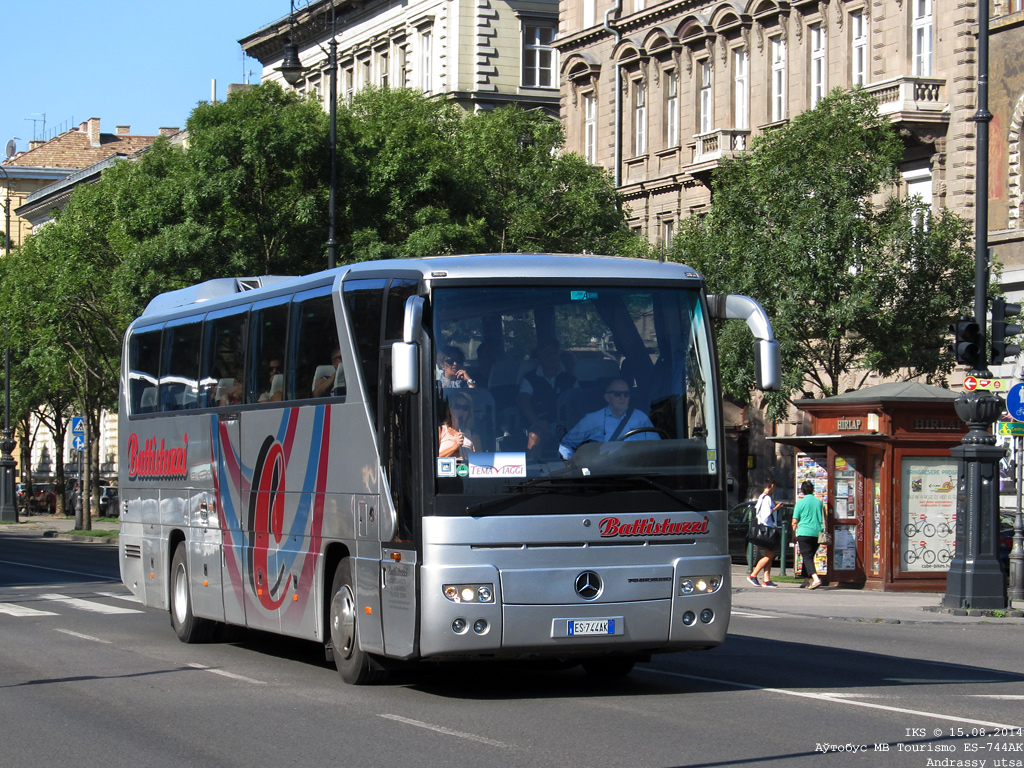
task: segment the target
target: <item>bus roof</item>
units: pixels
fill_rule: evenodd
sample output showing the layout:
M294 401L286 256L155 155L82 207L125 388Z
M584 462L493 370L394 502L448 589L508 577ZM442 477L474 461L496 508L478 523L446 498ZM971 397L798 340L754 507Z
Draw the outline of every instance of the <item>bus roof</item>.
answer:
M343 280L391 276L412 277L422 281L514 279L518 277L537 279L554 279L561 278L637 280L668 279L690 282L696 287L702 284L702 278L696 270L681 264L635 258L591 255L555 254L490 253L406 259L395 259L359 262L304 276L271 276L216 279L156 296L146 307L143 318L166 314L203 302L212 302L252 291L260 295L289 289L292 282L297 287L340 275Z

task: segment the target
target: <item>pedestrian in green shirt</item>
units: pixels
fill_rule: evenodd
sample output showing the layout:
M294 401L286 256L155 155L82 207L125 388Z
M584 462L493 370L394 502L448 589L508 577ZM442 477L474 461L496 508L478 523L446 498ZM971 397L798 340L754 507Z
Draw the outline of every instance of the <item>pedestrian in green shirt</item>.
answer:
M792 517L792 526L802 560L802 575L804 579L804 586L809 589L815 589L821 585L821 580L816 571L814 557L819 545L818 535L824 530L824 512L822 503L814 494L814 487L812 481L804 481L799 489L803 495L796 503Z

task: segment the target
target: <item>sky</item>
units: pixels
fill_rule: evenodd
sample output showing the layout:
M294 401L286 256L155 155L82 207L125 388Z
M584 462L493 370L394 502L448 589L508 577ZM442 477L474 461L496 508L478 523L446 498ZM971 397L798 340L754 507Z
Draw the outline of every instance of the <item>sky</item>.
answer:
M117 125L129 125L134 135L156 135L160 127L183 126L197 102L211 100L211 81L216 79L217 99L224 100L229 83L259 82L263 70L258 60L244 56L237 40L289 14L290 0L177 0L171 3L141 0L0 0L3 33L0 37L0 150L15 136L18 151L27 150L30 138L47 139L92 117L101 118L101 131L113 134Z

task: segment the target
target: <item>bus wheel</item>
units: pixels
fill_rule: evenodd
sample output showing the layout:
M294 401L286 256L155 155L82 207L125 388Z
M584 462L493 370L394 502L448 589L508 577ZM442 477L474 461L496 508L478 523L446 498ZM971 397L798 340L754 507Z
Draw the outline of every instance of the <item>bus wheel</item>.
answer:
M587 659L582 662L582 666L586 673L593 677L608 678L621 677L630 674L637 660L631 657L615 656L607 656Z
M370 654L359 648L356 603L353 584L352 566L350 558L345 558L337 566L332 585L329 622L333 658L338 671L346 683L357 685L371 684L383 678L383 671L373 661Z
M180 541L175 551L172 561L170 575L170 614L171 624L180 640L186 643L199 643L209 640L215 627L215 622L194 616L192 612L186 544Z

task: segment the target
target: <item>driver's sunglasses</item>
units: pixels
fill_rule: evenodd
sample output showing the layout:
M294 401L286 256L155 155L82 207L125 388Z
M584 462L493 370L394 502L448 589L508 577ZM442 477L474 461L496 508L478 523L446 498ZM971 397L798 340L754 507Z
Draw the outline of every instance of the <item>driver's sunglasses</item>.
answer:
M629 397L630 395L629 390L609 390L605 393L618 397Z

